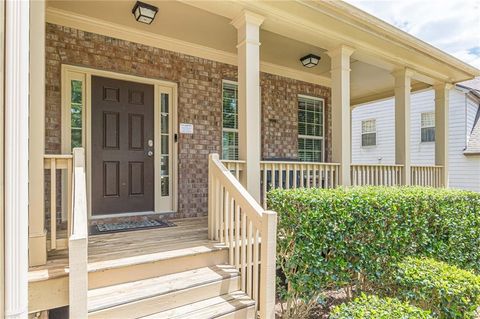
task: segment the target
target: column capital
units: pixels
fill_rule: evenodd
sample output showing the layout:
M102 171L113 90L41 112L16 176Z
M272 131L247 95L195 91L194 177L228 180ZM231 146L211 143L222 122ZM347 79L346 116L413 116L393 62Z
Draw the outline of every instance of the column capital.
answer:
M237 29L241 28L243 25L248 24L254 25L259 27L264 22L265 18L265 17L247 10L242 10L242 12L233 19L230 23Z
M350 57L355 51L355 48L351 47L347 45L341 45L328 51L326 53L332 58L339 56L346 56Z
M407 78L411 79L415 74L416 73L414 70L407 68L400 68L391 72L391 74L394 78L398 79L397 78L403 79L401 78Z
M445 82L438 82L433 85L434 90L449 90L453 88L454 86L454 84Z

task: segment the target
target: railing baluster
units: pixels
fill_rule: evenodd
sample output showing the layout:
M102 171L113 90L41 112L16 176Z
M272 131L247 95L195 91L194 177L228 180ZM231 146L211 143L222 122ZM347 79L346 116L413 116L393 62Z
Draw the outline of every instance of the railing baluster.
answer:
M240 239L241 241L240 232L240 216L241 212L240 205L236 204L235 211L235 266L237 270L240 270L240 243L241 245Z
M56 186L56 159L52 158L50 161L50 174L51 182L50 180L51 185L50 204L50 219L51 217L50 226L51 228L50 233L51 237L50 238L51 246L51 250L56 249L56 217L57 213L56 204L56 191L57 193Z
M253 235L252 222L249 218L247 222L248 226L247 234L248 232L247 239L247 287L246 291L247 295L253 298L252 289L252 256L253 258L252 253L253 243L252 239Z
M290 185L290 164L287 164L286 167L286 189L290 189L291 188Z
M267 209L267 166L268 165L264 164L260 166L263 167L263 186L262 184L263 190L263 208L266 209Z
M229 214L229 241L230 239L229 248L229 264L232 265L234 264L234 223L235 203L233 197L229 197L229 207L230 205Z
M293 188L297 188L298 187L297 184L297 164L293 164Z
M242 219L242 223L241 236L242 240L241 253L241 265L242 263L241 272L241 290L245 292L246 290L246 278L247 256L246 258L247 251L246 253L247 247L247 232L246 234L247 226L247 217L245 213L241 215Z
M260 258L259 249L259 232L257 228L254 228L253 235L254 235L253 252L253 298L254 300L258 300L259 290L259 256ZM256 305L256 309L258 310L258 302Z

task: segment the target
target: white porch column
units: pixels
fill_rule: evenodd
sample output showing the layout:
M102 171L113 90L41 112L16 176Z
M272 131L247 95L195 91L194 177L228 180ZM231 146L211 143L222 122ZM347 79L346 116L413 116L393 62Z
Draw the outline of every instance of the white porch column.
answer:
M341 46L327 53L331 58L331 72L332 84L331 88L332 104L332 161L341 164L339 185L350 186L351 182L350 178L351 174L350 170L351 160L351 126L350 93L350 57L355 50L347 46Z
M5 318L27 318L28 310L28 283L27 279L28 271L28 142L29 74L29 1L6 1L5 54L5 292Z
M260 26L264 20L262 16L246 11L245 11L231 22L237 30L238 72L238 124L239 132L238 136L239 150L239 159L246 161L246 169L241 175L241 181L251 195L260 203L260 175L261 141L260 137L261 131L260 121L261 115L260 90L260 44L259 40Z
M4 111L5 107L4 100L4 76L5 48L4 43L5 37L5 24L0 22L0 229L3 235L4 229ZM0 234L0 317L5 317L5 311L4 303L5 299L5 273L4 269L5 263L4 244L5 236ZM5 1L0 1L0 13L1 21L5 21Z
M413 74L413 71L406 69L402 69L392 73L395 79L395 154L396 164L403 165L402 178L402 185L410 185L411 181L410 179L411 173L410 150L410 129L411 125L410 108L411 78Z
M30 117L29 126L30 131L29 142L29 256L29 266L45 265L47 260L46 247L45 213L44 208L44 159L43 161L45 133L44 129L45 107L45 4L44 0L31 1L30 30Z
M448 163L449 141L449 129L448 125L449 121L449 94L452 84L442 83L434 86L435 92L435 165L443 165L442 183L444 187L448 187L449 183Z

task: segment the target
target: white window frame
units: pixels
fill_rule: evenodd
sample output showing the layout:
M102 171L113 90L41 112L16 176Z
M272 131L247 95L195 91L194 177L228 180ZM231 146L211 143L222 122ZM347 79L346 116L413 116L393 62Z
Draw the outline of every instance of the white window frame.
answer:
M222 107L221 126L222 130L221 139L221 159L224 160L238 160L239 158L239 154L238 143L237 146L237 158L235 159L230 159L232 158L227 159L223 157L223 133L225 132L236 133L237 135L237 141L239 136L238 121L238 111L239 106L238 99L238 82L233 81L224 79L223 81L222 79ZM224 127L223 116L224 111L223 107L224 93L224 84L236 85L237 89L237 129L227 128Z
M296 111L297 109L297 126L299 122L298 119L299 105L298 105L300 97L301 98L308 99L312 100L321 101L322 109L322 136L303 135L299 134L298 133L298 128L297 131L297 142L298 144L298 139L302 138L304 139L321 140L321 162L325 162L326 160L325 143L325 100L326 99L313 96L299 94L298 93L296 102L297 106ZM298 153L300 153L300 148L298 148ZM299 158L300 160L300 155Z
M367 119L361 120L361 137L360 141L362 149L363 148L372 148L377 146L378 145L377 140L378 135L377 132L377 123L375 118L371 118ZM372 134L374 133L375 135L375 144L373 145L363 145L363 135L368 134ZM370 132L364 132L363 129L363 122L373 121L375 125L374 126L375 130Z
M432 141L423 141L422 138L422 131L425 127L425 129L429 128L433 128L436 130L435 116L435 112L433 111L429 111L431 112L421 112L420 115L420 143L435 143L435 134L434 136L434 140ZM425 114L431 114L433 115L434 125L432 126L423 126L423 121L422 121L424 113Z

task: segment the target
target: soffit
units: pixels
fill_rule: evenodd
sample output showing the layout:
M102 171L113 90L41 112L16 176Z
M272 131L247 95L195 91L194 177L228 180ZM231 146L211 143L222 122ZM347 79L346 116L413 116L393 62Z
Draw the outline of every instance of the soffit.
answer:
M236 52L236 29L230 24L231 20L223 15L219 15L182 2L150 0L149 3L159 7L159 11L153 23L149 25L136 22L131 12L135 1L98 1L77 0L73 1L47 1L47 8L53 8L104 21L109 23L192 43L221 51L234 56ZM324 48L331 45L330 41L318 34L311 37L311 43L301 41L302 37L294 38L297 31L291 29L285 30L285 36L263 29L260 34L261 46L261 60L273 64L300 72L330 78L330 59ZM393 78L388 70L373 64L353 59L351 77L351 100L375 95L389 91L393 91ZM314 53L322 57L318 66L310 69L303 67L298 58L310 53ZM231 2L231 10L236 11L242 8L235 2Z

